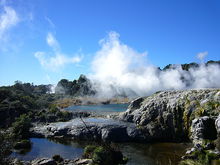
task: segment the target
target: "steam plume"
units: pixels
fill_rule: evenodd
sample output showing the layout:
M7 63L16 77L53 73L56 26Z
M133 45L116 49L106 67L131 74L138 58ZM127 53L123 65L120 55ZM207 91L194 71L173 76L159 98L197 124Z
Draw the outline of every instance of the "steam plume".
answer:
M97 51L94 58L92 62L92 66L93 74L90 75L90 78L93 82L93 86L98 92L98 96L103 97L112 97L116 95L137 96L141 96L148 95L160 90L177 89L200 88L216 87L220 87L220 69L219 65L211 64L207 66L205 65L201 65L198 67L191 68L187 71L183 70L181 66L176 65L167 70L163 71L159 70L156 66L148 65L146 61L147 54L146 52L142 53L138 52L130 47L120 42L119 38L119 34L115 32L110 32L106 38L100 41L101 49ZM201 60L208 54L208 52L204 52L197 55Z

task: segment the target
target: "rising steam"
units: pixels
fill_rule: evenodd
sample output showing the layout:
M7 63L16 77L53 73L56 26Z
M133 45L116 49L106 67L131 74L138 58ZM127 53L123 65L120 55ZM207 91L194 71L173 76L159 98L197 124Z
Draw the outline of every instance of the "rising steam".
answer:
M165 71L159 70L156 66L148 65L146 60L147 56L147 52L141 53L138 52L126 45L120 42L119 38L119 34L115 32L110 32L108 36L104 39L100 41L101 49L96 53L94 58L92 62L92 66L93 74L90 75L90 79L91 79L93 83L93 87L98 91L98 96L103 97L113 97L117 95L128 96L143 96L148 95L160 90L177 89L205 88L212 87L220 87L220 69L219 65L211 64L207 66L203 64L196 68L191 68L187 71L183 70L180 66L176 65L169 69ZM206 52L198 54L198 58L202 60L209 52Z

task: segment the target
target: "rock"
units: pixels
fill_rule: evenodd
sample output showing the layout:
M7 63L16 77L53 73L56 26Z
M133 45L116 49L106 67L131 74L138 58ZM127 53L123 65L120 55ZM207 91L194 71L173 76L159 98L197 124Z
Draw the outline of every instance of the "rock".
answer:
M219 110L209 110L213 103L219 102L219 89L203 89L199 90L165 91L156 93L151 96L138 98L131 102L126 112L122 113L113 119L97 118L87 117L89 118L83 118L84 122L79 118L74 119L68 122L52 123L46 126L37 126L31 130L34 137L69 137L74 139L89 140L99 140L119 142L132 141L140 142L161 141L184 141L189 138L187 134L191 131L192 134L191 139L215 139L216 135L215 124L219 129L220 123L220 119L217 119L214 125L214 121L215 117L199 117L205 114L217 114ZM191 121L196 118L197 120Z
M133 118L134 117L128 114L134 111L132 110L135 110L141 107L141 103L143 102L144 98L140 97L132 101L128 107L128 110L126 110L130 112L129 113L125 113L121 114L124 115L120 117L125 119L123 120L126 120L128 122L132 122Z
M87 118L81 119L77 118L67 122L52 123L47 125L34 127L31 131L32 135L32 137L69 137L74 139L87 140L101 140L110 142L119 142L136 141L134 140L138 137L135 137L140 134L140 132L135 134L137 135L132 134L132 132L136 132L136 128L135 124L119 121L113 119L101 118Z
M92 164L92 159L77 159L74 161L76 165L87 165Z
M210 117L206 116L198 118L197 118L192 121L191 132L191 139L194 140L200 140L204 139L215 140L217 138L217 134L215 126L215 120Z
M197 148L193 147L192 148L186 151L186 155L189 155L196 151L196 149Z
M137 126L142 128L143 132L145 132L146 140L155 141L183 141L188 139L188 134L193 119L198 116L203 116L204 112L212 114L210 115L215 115L219 113L219 111L214 109L206 109L209 102L219 102L220 100L219 89L202 89L198 90L180 90L166 91L158 92L148 97L143 98L139 98L133 101L130 105L126 112L121 113L118 118L123 121L135 123ZM213 127L213 121L210 127L211 129L211 138L215 139L215 130ZM216 127L218 127L220 133L220 119L216 121ZM201 106L203 109L199 111ZM204 133L205 138L207 133Z
M96 94L96 92L92 86L92 84L90 80L84 75L80 75L79 79L78 80L70 81L66 79L64 79L60 80L55 88L55 93L60 94L70 95L75 96L90 96Z
M108 142L114 141L115 142L124 142L129 141L129 138L127 132L127 127L125 126L121 126L123 127L107 127L102 129L101 132L102 137L101 137L103 141Z
M31 160L31 165L57 165L57 164L53 159L47 158L38 158L36 159L32 161Z
M220 115L219 115L216 120L215 123L215 125L218 135L220 135Z

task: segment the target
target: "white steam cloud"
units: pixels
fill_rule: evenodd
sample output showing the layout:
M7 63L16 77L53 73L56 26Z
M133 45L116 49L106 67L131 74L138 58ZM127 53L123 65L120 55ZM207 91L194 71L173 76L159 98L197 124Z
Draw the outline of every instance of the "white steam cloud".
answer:
M115 95L138 96L143 96L148 95L160 90L176 89L199 88L216 87L220 87L220 69L219 65L209 64L211 65L206 66L202 64L196 68L191 68L188 72L182 69L182 67L177 65L172 67L169 69L164 71L160 71L157 67L150 65L146 65L146 58L147 52L141 53L136 51L128 46L120 42L119 38L119 34L115 32L110 32L108 36L100 41L101 49L96 53L92 63L93 74L89 76L93 83L94 87L98 92L98 96L103 97L114 97ZM198 53L198 58L202 60L209 52Z
M51 34L53 33L48 33L46 39L48 46L50 46L52 48L53 52L54 55L52 56L48 53L40 51L35 52L34 56L37 58L41 65L42 66L47 69L54 71L56 71L68 64L73 64L78 63L82 60L82 56L78 55L78 54L71 57L61 52L61 49L59 44L55 37Z
M204 51L206 52L201 52L197 54L197 58L202 62L204 62L204 58L208 55L208 51Z

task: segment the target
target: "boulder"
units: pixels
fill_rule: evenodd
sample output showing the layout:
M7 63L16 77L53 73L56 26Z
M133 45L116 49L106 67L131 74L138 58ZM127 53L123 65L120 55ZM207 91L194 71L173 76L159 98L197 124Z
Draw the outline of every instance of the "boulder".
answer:
M215 120L213 118L206 116L198 118L197 118L192 121L191 130L191 139L194 140L203 140L201 139L215 140L217 137L217 132L215 126Z
M32 161L31 160L31 165L57 165L57 164L53 159L47 158L38 158L36 159Z
M111 142L120 142L135 141L135 140L140 133L140 132L134 130L136 130L136 126L135 124L119 121L113 119L101 118L87 118L81 119L77 118L67 122L52 123L47 125L41 126L43 125L36 126L31 130L32 136L33 137L57 137L55 138L64 137L68 137L73 139L88 140L101 140Z

